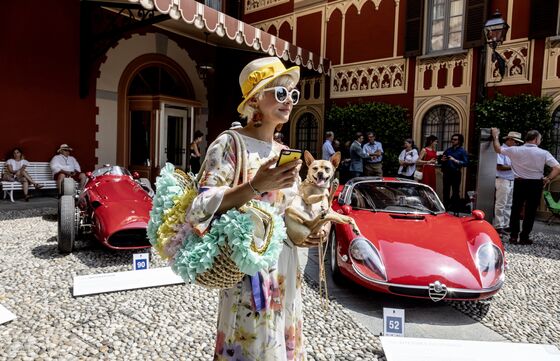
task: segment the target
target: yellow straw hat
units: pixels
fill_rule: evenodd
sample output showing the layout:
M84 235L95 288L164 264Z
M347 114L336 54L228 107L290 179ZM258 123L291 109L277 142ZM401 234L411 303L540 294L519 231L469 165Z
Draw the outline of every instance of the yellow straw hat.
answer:
M287 75L291 77L295 84L299 81L300 75L299 65L286 69L280 59L276 57L264 57L252 61L243 68L239 77L239 82L243 96L243 100L239 105L237 109L240 114L242 114L246 103L249 100L269 83L275 79L283 75Z

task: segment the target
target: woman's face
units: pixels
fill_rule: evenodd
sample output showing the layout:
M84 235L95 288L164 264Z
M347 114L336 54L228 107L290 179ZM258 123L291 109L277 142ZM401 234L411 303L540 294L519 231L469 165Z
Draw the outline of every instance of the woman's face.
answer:
M263 115L263 121L269 121L275 124L284 124L289 121L289 117L293 108L293 104L291 98L287 97L286 101L282 103L278 102L275 97L274 91L264 91L263 96L259 102L258 106ZM293 87L287 87L288 91L292 91Z
M13 151L13 155L14 159L18 159L21 158L21 152L17 149Z
M412 144L408 142L405 141L404 144L404 148L406 149L410 149L412 146Z

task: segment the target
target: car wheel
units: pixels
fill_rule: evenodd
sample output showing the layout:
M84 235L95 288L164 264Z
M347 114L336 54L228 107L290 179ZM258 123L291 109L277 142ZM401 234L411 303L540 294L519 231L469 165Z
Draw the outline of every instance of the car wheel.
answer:
M76 191L76 183L74 179L70 178L64 178L62 184L62 195L64 196L69 195L74 196Z
M71 253L72 251L75 238L75 204L74 197L70 195L65 195L60 198L59 205L58 230L58 248L61 253Z
M344 279L342 274L338 265L337 256L337 249L338 245L337 244L336 234L334 226L329 235L330 249L330 255L331 273L333 280L336 284L342 284Z

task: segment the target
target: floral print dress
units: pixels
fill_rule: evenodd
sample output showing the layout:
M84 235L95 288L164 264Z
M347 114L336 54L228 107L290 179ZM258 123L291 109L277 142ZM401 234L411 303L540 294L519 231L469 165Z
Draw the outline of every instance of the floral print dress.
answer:
M261 270L257 276L262 290L262 300L260 310L255 305L251 277L245 276L242 281L232 288L220 291L220 301L218 309L218 324L214 360L252 360L267 361L306 360L302 326L303 321L302 314L301 275L296 247L286 238L277 264L266 270ZM233 182L236 158L233 139L228 135L221 135L208 150L205 171L200 183L200 192L192 205L190 219L193 226L198 232L204 232L213 219L226 191ZM266 142L242 135L247 149L248 179L252 178L263 163L279 154L283 146L275 142ZM259 199L271 203L282 212L289 205L296 193L298 184L295 184L292 188L269 192Z

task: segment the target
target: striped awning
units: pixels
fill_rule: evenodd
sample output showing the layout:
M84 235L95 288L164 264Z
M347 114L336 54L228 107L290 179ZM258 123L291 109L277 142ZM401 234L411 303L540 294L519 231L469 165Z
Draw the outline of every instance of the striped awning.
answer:
M327 73L329 61L320 57L320 56L252 26L216 10L193 0L128 0L133 3L139 3L147 10L156 10L160 13L167 14L173 19L189 25L198 30L201 35L205 32L215 34L220 38L237 47L242 47L265 53L271 56L276 56L282 59L321 73Z

